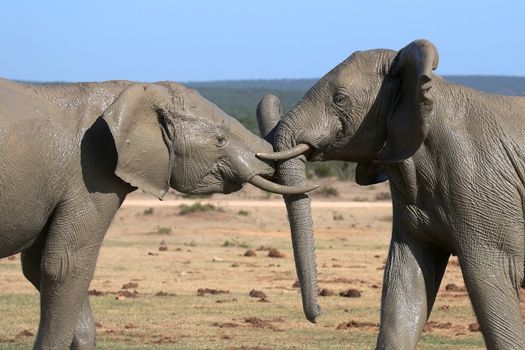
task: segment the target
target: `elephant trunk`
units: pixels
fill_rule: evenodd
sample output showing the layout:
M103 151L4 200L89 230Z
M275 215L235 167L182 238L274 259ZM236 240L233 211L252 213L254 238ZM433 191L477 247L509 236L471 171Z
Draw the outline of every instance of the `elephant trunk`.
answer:
M258 125L261 136L267 141L272 144L274 140L275 127L278 123L280 119L283 114L283 110L282 105L280 101L276 96L270 94L263 97L260 101L257 107L257 117Z
M315 254L313 231L313 222L311 212L311 202L310 197L306 194L295 194L293 195L284 195L290 226L296 269L300 285L304 312L306 317L310 322L315 323L317 318L321 313L321 309L317 302L318 289L317 284L317 270ZM278 163L276 169L277 177L283 185L303 186L306 184L305 165L306 160L304 156L301 156ZM280 137L276 135L276 143L278 150L291 148L287 145L281 145Z
M297 273L300 285L304 311L307 319L314 323L322 311L317 303L317 272L315 256L313 233L313 225L310 206L310 197L305 194L293 194L289 193L283 195L286 204L292 235L292 242ZM260 102L257 108L257 117L261 136L273 144L277 151L290 149L291 138L275 130L282 130L280 126L275 127L278 122L283 123L280 119L283 110L279 99L272 95L267 95ZM277 163L276 168L277 180L283 185L295 188L306 188L305 163L305 157L301 156ZM265 159L272 160L272 153L257 154ZM291 155L285 152L286 159L298 155L297 151ZM278 154L273 160L283 159L282 155ZM303 148L302 152L307 151Z

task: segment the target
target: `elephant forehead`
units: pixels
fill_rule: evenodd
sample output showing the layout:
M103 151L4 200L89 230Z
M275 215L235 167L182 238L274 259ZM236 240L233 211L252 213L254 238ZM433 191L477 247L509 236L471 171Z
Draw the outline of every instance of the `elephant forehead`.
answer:
M334 69L337 74L342 76L354 74L354 75L373 74L379 74L384 73L385 66L389 66L396 54L396 51L383 49L373 49L375 50L359 51L355 52Z

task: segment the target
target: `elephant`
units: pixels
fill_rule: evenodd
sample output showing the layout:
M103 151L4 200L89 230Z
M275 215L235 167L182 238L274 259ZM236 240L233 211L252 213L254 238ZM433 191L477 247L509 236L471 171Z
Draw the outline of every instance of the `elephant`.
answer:
M431 310L450 256L457 256L468 292L487 347L491 349L525 349L525 335L519 305L519 289L524 279L525 235L525 98L487 94L464 86L450 83L434 72L438 65L438 50L429 40L419 39L398 51L382 49L355 52L320 79L282 119L274 131L274 153L257 155L262 159L278 160L275 177L282 185L305 185L305 161L339 160L357 163L355 178L359 185L369 185L389 180L393 209L392 235L385 269L381 301L380 328L377 341L377 349L415 349ZM285 195L292 235L301 241L295 253L306 318L314 322L319 313L312 222L308 194Z
M114 215L128 194L137 189L162 199L170 187L187 194L230 193L238 190L247 182L276 193L294 193L304 191L304 187L287 187L276 184L267 179L274 173L273 163L257 159L255 153L272 151L272 145L251 133L238 122L193 90L172 82L138 83L127 81L33 85L0 79L0 258L20 252L24 276L40 291L40 321L34 349L93 349L95 345L95 323L87 294L101 244Z

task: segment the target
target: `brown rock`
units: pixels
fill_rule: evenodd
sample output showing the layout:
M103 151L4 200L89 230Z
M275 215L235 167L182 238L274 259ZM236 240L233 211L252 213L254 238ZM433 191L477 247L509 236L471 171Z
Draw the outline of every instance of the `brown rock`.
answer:
M122 289L135 289L139 287L138 283L134 282L130 282L125 284L122 286Z
M371 322L363 322L352 320L348 322L345 322L341 323L335 328L338 330L342 330L354 328L379 328L379 324Z
M359 290L355 289L349 289L345 291L339 293L340 296L345 297L353 298L357 298L361 297L361 293Z
M267 297L265 293L264 292L253 289L249 292L249 296L253 298L255 298L266 299Z
M469 324L468 328L470 332L481 332L479 323L472 323L470 324Z
M15 338L30 337L34 337L35 335L33 331L26 329L25 329L21 331L15 336Z
M326 297L330 296L334 296L336 293L332 290L325 288L324 288L320 290L319 295L320 296Z
M103 296L107 294L106 292L101 291L94 289L88 291L88 295L93 296Z
M229 290L225 290L206 288L199 288L197 291L197 295L200 296L202 296L206 294L210 294L214 295L219 294L225 294L230 293Z
M236 328L240 326L239 324L232 322L225 322L223 323L216 322L212 323L212 326L222 328Z
M445 288L446 291L457 292L466 292L466 288L464 286L462 287L456 285L452 283L451 284L447 284Z
M250 249L248 249L244 254L244 256L249 257L253 257L257 255L255 251L256 250Z
M118 292L116 298L118 300L123 300L126 298L134 298L138 297L138 293L139 294L135 289L132 293L128 290L122 290Z
M284 258L285 256L285 254L280 252L278 249L274 248L270 248L268 252L268 257L277 258Z
M168 249L167 243L163 240L162 240L159 245L159 251L167 251Z

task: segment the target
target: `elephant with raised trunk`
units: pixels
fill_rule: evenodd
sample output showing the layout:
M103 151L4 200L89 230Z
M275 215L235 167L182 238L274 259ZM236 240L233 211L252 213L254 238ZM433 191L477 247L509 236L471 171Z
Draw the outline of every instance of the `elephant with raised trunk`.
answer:
M305 185L304 161L339 160L357 162L356 181L363 186L389 180L392 194L393 210L392 238L384 275L381 308L381 320L377 349L415 349L431 310L450 255L457 255L468 291L487 346L491 349L525 349L525 338L518 293L524 278L525 236L525 97L498 96L484 93L459 85L449 83L432 71L438 66L438 51L430 41L416 40L399 51L380 49L354 53L317 82L291 111L285 115L275 131L274 148L281 153L259 155L263 159L281 159L276 168L277 178L285 185ZM297 260L306 316L312 320L318 314L315 264L309 201L305 194L286 196L293 237L301 237L307 244L298 250Z
M184 193L197 194L220 192L229 193L240 189L244 183L249 182L263 189L279 193L298 193L309 188L279 186L266 179L274 174L272 163L256 159L255 153L272 151L272 144L252 134L239 123L194 91L172 82L145 84L123 81L53 85L29 85L0 79L0 258L21 252L23 274L40 292L41 305L40 320L35 349L93 349L95 345L95 324L87 294L101 244L110 223L127 194L139 188L161 199L171 187Z

